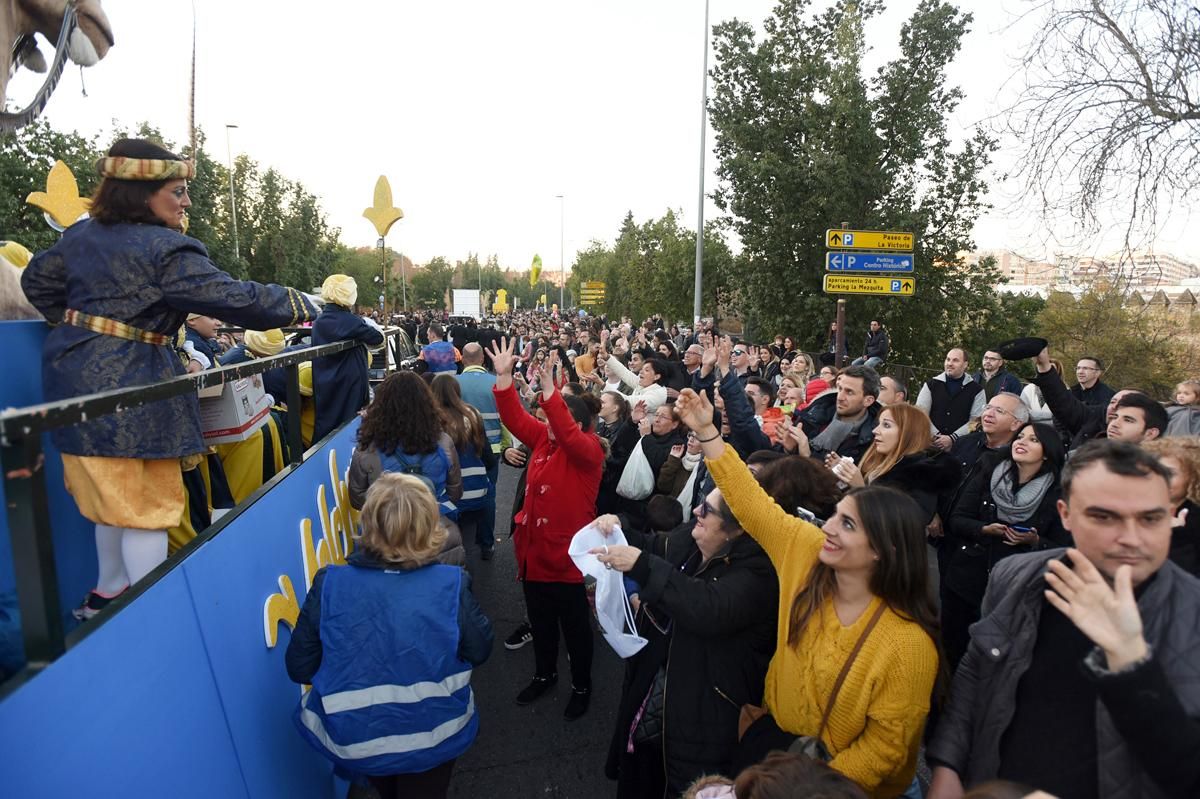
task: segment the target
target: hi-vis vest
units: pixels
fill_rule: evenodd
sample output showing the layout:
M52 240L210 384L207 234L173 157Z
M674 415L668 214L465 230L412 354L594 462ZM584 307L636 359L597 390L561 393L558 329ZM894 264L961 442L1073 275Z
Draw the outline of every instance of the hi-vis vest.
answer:
M461 578L460 568L435 564L411 571L370 569L346 565L327 568L322 593L320 632L322 659L311 689L302 698L294 719L303 737L322 754L349 771L375 776L426 771L465 753L479 732L471 686L471 665L456 655L460 634L457 619Z
M452 520L458 520L458 507L449 497L446 485L448 480L450 465L449 459L439 444L432 453L420 454L409 454L399 450L389 453L380 453L381 467L386 472L395 472L408 474L422 478L430 488L438 504L441 515Z
M493 487L488 477L482 458L474 452L473 446L469 444L466 448L458 451L463 488L462 496L457 504L458 511L469 511L483 509L487 503L489 494L493 492Z

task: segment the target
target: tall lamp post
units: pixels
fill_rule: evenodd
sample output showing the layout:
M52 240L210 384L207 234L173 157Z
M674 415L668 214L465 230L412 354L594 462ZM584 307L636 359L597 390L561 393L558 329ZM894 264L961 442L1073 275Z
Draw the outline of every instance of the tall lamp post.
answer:
M231 216L233 239L235 251L235 258L240 260L240 256L236 212L236 205L233 180L234 174L231 145L230 142L230 130L238 127L238 125L227 123L225 126L226 131L230 202L231 206Z
M565 270L564 247L564 217L565 199L564 195L560 194L555 196L560 202L560 301L559 305L560 313L565 313L564 293L565 291Z
M694 293L694 330L699 328L701 316L702 294L703 259L704 193L707 98L707 72L709 41L709 0L705 0L705 15L703 45L702 104L701 114L698 216L696 242Z
M363 216L373 224L378 234L378 245L381 251L383 290L383 296L386 296L387 259L385 238L392 225L404 216L403 211L393 205L392 192L386 176L380 175L375 186L373 205L363 210ZM407 311L407 300L403 264L403 257L401 254L402 291L404 310Z

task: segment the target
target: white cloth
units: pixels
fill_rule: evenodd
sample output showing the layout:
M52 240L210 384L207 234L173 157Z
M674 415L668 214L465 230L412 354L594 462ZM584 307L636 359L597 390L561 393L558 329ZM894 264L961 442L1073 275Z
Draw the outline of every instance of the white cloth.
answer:
M589 524L574 535L567 552L584 577L591 576L596 580L595 603L596 614L606 641L620 657L627 658L637 653L647 644L647 640L637 635L632 612L624 587L623 573L615 569L606 568L590 550L615 545L627 545L627 541L619 527L615 527L612 535L606 538L601 530L594 524ZM632 631L626 633L626 626Z

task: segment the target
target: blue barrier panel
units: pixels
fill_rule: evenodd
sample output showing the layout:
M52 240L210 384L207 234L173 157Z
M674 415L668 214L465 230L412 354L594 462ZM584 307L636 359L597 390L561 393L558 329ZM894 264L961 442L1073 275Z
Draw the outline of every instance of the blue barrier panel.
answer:
M312 575L323 564L344 561L357 518L349 509L345 481L330 474L334 464L342 476L349 462L358 425L357 419L155 585L0 704L0 782L5 796L140 796L329 799L346 795L346 784L333 778L331 765L302 740L290 719L299 699L299 688L288 680L283 662L289 628L299 611Z
M0 704L0 793L8 797L105 797L168 796L180 799L249 796L241 773L183 573L177 568L109 622Z
M77 623L70 612L95 584L98 566L95 549L94 524L80 515L64 485L62 463L58 450L51 444L49 435L42 435L45 456L45 478L50 506L60 597L65 630L71 630ZM17 408L42 403L44 399L41 385L41 358L43 343L49 328L44 322L26 321L0 321L0 352L4 353L5 379L0 381L0 408ZM15 581L7 516L0 512L0 607L15 607ZM6 639L0 629L0 675L11 657L23 663L23 651L11 652L4 648L4 640L11 641L20 651L20 635ZM0 503L5 501L3 482L0 480ZM4 611L0 609L0 627L5 625Z
M283 656L290 637L284 619L303 604L311 574L306 579L305 552L310 553L309 570L315 574L319 552L326 552L325 560L343 560L344 541L329 549L321 532L326 525L345 530L349 520L348 497L343 486L338 492L331 474L331 459L338 465L337 483L343 483L358 426L357 420L325 446L184 563L197 617L207 645L209 658L251 797L333 797L330 763L302 741L290 718L299 701L300 687L287 679ZM282 575L293 588L294 605L279 587ZM277 634L277 645L269 649L267 635ZM320 510L317 495L325 496L327 512Z

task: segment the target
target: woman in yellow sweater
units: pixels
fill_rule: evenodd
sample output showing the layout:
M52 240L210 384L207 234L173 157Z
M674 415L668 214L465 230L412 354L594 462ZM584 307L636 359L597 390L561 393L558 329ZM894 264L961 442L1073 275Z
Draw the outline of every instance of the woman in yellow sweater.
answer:
M923 513L915 502L891 488L870 487L853 490L839 502L834 516L820 529L780 508L753 478L732 447L727 447L712 423L713 409L706 397L684 389L675 406L677 414L699 437L709 470L735 517L766 551L779 575L780 599L777 646L766 677L764 705L781 731L792 736L818 736L832 757L830 764L877 798L903 795L913 780L920 740L939 666L935 611L928 584ZM822 730L822 720L839 675L868 628L868 632L837 695ZM764 717L746 732L745 743L773 721Z

